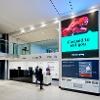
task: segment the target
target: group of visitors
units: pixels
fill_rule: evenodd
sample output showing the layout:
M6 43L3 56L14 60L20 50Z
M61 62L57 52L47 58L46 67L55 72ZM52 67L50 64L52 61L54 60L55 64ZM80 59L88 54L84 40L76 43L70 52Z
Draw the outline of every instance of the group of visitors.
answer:
M36 84L37 85L39 81L40 85L40 90L43 89L43 77L42 68L39 68L39 66L36 66L35 71ZM46 75L50 75L51 73L50 72L50 68L49 65L46 69Z

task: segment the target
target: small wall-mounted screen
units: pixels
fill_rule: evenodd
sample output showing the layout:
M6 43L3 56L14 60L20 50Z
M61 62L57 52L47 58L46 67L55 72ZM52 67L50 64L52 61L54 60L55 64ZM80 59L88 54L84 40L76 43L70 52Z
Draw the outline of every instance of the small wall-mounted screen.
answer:
M87 60L75 61L71 60L69 61L62 61L62 77L71 77L78 78L93 79L99 79L99 61L97 60Z

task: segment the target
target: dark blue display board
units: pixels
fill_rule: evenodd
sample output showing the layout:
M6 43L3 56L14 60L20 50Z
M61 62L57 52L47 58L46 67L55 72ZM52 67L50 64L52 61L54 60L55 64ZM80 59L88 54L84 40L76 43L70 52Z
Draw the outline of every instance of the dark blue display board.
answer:
M71 61L62 61L62 77L70 77L81 78L90 79L94 79L98 80L99 78L99 61L97 60L85 60L77 61L73 61L69 60Z

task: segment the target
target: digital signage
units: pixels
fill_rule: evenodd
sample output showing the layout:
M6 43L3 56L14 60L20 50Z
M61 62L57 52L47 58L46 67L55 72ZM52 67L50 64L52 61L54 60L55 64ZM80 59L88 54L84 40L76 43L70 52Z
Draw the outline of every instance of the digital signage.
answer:
M98 80L99 78L99 61L97 60L82 60L80 61L62 61L62 77L68 77L81 78L90 79L94 79Z
M95 12L91 13L90 13L80 16L74 18L61 21L61 44L62 58L85 58L94 57L98 57L99 53L98 47L99 48L98 44L99 40L97 39L99 39L98 34L98 11Z

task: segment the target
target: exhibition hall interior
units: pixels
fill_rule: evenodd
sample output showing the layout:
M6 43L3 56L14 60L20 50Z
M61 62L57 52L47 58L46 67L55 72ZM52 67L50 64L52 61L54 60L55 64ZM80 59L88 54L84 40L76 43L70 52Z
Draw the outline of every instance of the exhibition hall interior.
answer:
M88 98L90 100L100 100L100 41L100 0L0 0L0 100L50 100L48 99L57 100L66 100L64 99L71 100L83 100Z

